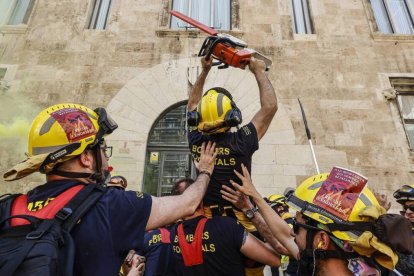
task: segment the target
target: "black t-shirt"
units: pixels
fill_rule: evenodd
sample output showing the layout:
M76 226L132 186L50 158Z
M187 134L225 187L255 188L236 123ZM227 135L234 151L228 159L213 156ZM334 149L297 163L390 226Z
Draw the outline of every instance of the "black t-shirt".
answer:
M227 217L216 216L211 219L208 219L205 225L202 238L203 264L185 267L178 241L177 230L178 224L171 230L171 242L173 246L174 255L177 261L177 269L185 276L207 276L216 275L237 276L244 275L243 255L239 252L245 238L246 233L243 227L234 219ZM202 216L182 222L187 241L192 241L195 230L198 222Z
M122 263L127 254L130 249L141 250L144 245L144 237L146 225L150 214L152 203L151 196L140 192L128 191L116 189L108 189L106 192L98 201L83 217L75 227L71 233L74 239L76 246L76 250L74 275L118 275ZM36 188L28 193L28 207L39 209L66 189L78 184L78 182L70 180L68 180L50 182Z
M171 243L162 243L162 235L159 228L154 230L146 232L144 239L144 250L137 252L141 255L146 257L145 271L145 275L154 276L161 275L165 276L180 275L176 273L175 259L173 255ZM166 231L169 231L174 227L172 226L166 228ZM167 240L170 242L170 239Z
M233 188L229 180L231 179L240 184L242 183L239 178L234 174L233 170L235 169L240 172L242 162L248 169L251 173L251 161L253 153L258 149L258 139L256 129L252 122L240 128L237 132L229 132L211 135L204 135L195 128L190 129L188 136L189 145L192 156L195 160L199 160L201 145L203 142L212 141L216 143L216 148L218 152L213 174L211 180L204 198L205 205L209 206L214 205L227 206L232 204L222 198L220 193L221 185L226 185Z

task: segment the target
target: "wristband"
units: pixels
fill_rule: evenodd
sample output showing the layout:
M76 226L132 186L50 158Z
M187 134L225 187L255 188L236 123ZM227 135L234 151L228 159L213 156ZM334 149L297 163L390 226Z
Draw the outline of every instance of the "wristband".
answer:
M205 170L202 171L201 172L200 170L199 175L203 174L207 175L211 180L211 173Z

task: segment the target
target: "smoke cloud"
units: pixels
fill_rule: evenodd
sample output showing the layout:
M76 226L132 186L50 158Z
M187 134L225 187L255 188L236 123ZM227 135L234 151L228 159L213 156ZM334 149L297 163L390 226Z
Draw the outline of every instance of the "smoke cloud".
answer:
M0 86L0 100L2 104L0 111L0 170L1 174L0 183L0 194L8 193L25 192L30 189L33 185L43 182L44 176L37 173L23 179L11 182L5 182L2 177L6 171L16 164L26 159L25 153L27 152L28 136L30 126L33 119L41 109L30 97L38 97L37 93L33 93L37 84L34 80L24 76L23 79L15 83Z

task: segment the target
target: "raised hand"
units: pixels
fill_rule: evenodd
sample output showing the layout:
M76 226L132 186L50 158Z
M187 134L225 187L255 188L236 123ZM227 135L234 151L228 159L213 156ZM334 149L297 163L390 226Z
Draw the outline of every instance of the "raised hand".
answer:
M380 205L381 206L387 211L389 210L391 206L391 202L388 199L386 194L382 193L379 192L374 190L373 193L377 200Z
M253 56L250 60L249 65L249 70L254 74L261 72L263 72L264 73L266 69L266 65L264 61L256 59Z
M202 69L209 70L211 69L213 60L211 57L208 59L205 58L207 57L202 57L201 60Z
M244 212L254 207L253 205L247 196L241 192L233 189L225 185L222 185L222 189L220 191L223 199L227 200L231 203L237 208L243 211Z
M248 170L244 164L241 164L243 174L239 173L238 171L234 170L235 173L242 182L243 186L241 186L235 182L231 180L230 181L231 184L239 191L248 196L250 196L254 198L255 199L261 198L261 196L256 189L253 184L249 173Z
M209 141L206 146L205 142L202 143L201 148L200 158L198 162L194 161L196 167L199 172L203 172L202 171L210 173L210 176L213 172L214 168L214 162L218 153L215 150L215 148L216 144Z

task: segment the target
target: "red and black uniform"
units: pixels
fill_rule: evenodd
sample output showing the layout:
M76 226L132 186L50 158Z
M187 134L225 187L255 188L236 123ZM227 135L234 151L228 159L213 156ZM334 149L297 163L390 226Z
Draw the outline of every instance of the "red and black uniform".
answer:
M83 216L78 224L74 228L71 233L76 246L74 275L118 275L119 270L124 259L131 248L138 250L144 247L144 237L146 225L149 218L152 203L151 196L138 192L109 189L105 193L89 211ZM27 207L35 217L36 211L45 208L61 194L71 188L80 184L78 181L68 180L61 180L47 183L38 187L27 193ZM1 213L6 210L0 210Z
M244 242L247 234L243 227L232 218L217 216L207 220L202 224L205 217L201 216L181 222L175 225L171 232L171 241L173 248L174 255L177 261L177 268L183 276L209 276L213 275L240 276L245 275L243 263L243 257L239 250ZM180 224L186 241L179 239L179 232ZM200 229L196 235L197 226ZM200 240L201 244L193 244L199 242ZM188 245L183 246L183 243Z
M240 128L237 132L228 132L210 135L203 135L196 127L191 129L188 134L188 139L190 150L194 159L197 160L200 158L200 150L203 142L211 141L216 143L216 150L219 152L215 161L214 171L212 176L203 201L206 206L218 205L223 206L232 205L222 198L220 192L222 184L233 188L229 181L232 180L242 185L241 181L233 172L234 169L241 172L241 164L243 163L247 168L250 173L251 169L251 161L253 153L258 149L258 139L256 129L252 122Z

